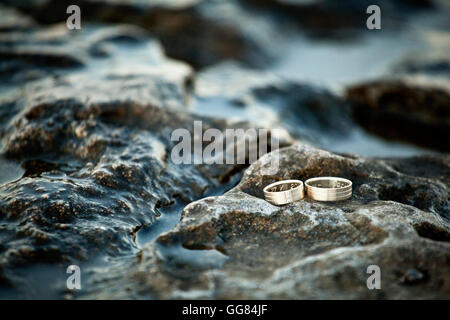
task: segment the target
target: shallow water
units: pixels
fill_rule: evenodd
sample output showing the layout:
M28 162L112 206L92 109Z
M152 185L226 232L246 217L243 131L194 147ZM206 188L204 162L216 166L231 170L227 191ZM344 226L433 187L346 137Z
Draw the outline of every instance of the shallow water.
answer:
M303 36L294 36L283 49L283 57L270 70L276 74L283 77L302 80L311 83L326 87L338 92L350 84L377 78L378 77L391 74L392 67L406 57L414 56L428 49L430 45L430 34L443 28L448 28L448 14L444 11L440 12L433 11L429 12L416 13L412 16L399 20L401 27L396 30L383 29L364 32L357 37L346 40L316 40Z
M138 230L135 241L138 247L141 248L146 244L156 239L157 237L165 232L172 230L177 224L180 221L183 208L188 204L178 199L173 204L157 209L158 215L156 221L149 225L143 227ZM240 180L242 176L242 172L232 176L229 182L219 187L213 189L205 193L204 197L216 196L221 195L235 186Z
M163 233L173 229L176 224L180 221L181 216L181 212L186 204L182 202L178 201L171 205L164 207L156 211L160 213L155 222L148 226L144 226L137 232L135 241L138 247L142 248L146 244L155 239Z
M337 94L341 94L343 89L351 84L378 78L383 75L390 74L392 67L404 58L421 52L430 46L426 34L438 26L445 24L445 15L433 13L418 14L412 21L407 21L404 27L396 31L379 31L367 32L354 39L346 40L322 40L312 39L303 35L294 36L279 50L283 52L282 58L264 70L281 78L312 84L328 89ZM351 124L355 127L344 137L335 135L331 132L323 131L313 133L312 143L328 150L341 153L350 153L373 157L401 157L429 153L434 151L399 141L386 140L368 132L356 124ZM262 101L252 101L251 106L244 107L234 102L221 97L207 97L199 96L191 104L192 112L203 116L229 118L251 121L264 124L266 120L279 117L272 101L266 104ZM314 125L309 130L315 130Z
M333 41L316 41L303 37L296 38L286 48L285 58L281 60L271 69L275 74L288 78L297 79L329 88L338 92L347 85L357 82L373 79L388 73L393 64L399 61L407 55L425 49L427 45L420 33L413 34L409 31L364 33L360 38L343 42Z
M21 178L25 171L22 167L18 162L5 159L2 157L0 157L0 185L17 180Z
M184 248L180 245L168 247L158 245L156 253L161 260L175 268L184 268L186 267L198 269L220 268L228 259L228 257L219 251L213 248L200 250L192 250Z

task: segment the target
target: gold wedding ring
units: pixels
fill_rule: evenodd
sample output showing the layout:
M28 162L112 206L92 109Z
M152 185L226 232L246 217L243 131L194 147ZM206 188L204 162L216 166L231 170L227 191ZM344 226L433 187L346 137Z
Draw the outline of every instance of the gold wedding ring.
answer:
M283 180L270 184L263 189L266 201L276 205L282 205L294 202L299 200L304 197L304 188L302 180Z
M349 199L352 195L352 182L347 179L336 177L315 177L317 178L312 178L305 181L305 186L308 197L315 200L322 201L337 201Z

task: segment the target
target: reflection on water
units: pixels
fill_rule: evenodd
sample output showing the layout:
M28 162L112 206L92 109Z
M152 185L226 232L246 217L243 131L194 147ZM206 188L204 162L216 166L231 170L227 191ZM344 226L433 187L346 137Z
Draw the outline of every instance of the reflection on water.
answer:
M198 269L221 268L228 259L227 256L215 249L197 250L190 250L185 248L180 244L173 246L167 246L157 245L157 256L168 265L178 268L184 268L186 267Z
M66 271L67 266L43 263L27 267L14 268L14 278L22 284L20 287L17 287L12 290L0 290L0 299L59 299L61 295L66 289L66 280L69 275ZM81 281L85 278L81 277Z
M385 140L376 136L370 134L360 128L355 127L348 136L343 139L334 137L330 137L329 139L324 139L322 146L322 148L338 153L350 153L373 157L397 157L410 156L428 153L432 153L433 151L421 148L417 146L399 142Z
M414 52L419 52L428 46L423 34L435 24L443 23L440 18L433 20L426 14L418 17L406 28L395 31L366 32L356 39L344 41L330 40L314 40L298 34L282 48L283 52L282 58L264 71L282 79L310 83L329 89L338 95L347 85L388 74L391 69L398 61ZM215 94L198 95L191 104L191 111L202 116L228 118L249 121L261 126L272 127L277 124L286 127L291 134L303 141L334 152L358 154L364 156L384 157L388 156L393 157L408 156L433 152L432 151L402 142L385 140L367 132L356 123L348 123L351 128L344 136L317 126L310 118L315 116L304 112L285 115L281 110L286 107L286 101L250 99L243 94L241 98L244 102L227 97L227 89L223 89L223 96ZM229 75L224 73L223 78L228 79ZM203 82L210 80L207 74ZM237 81L230 76L229 81ZM265 80L261 79L263 85Z
M165 232L172 230L180 220L183 208L188 204L178 199L173 204L157 209L156 210L158 214L156 221L149 225L141 227L137 233L135 241L137 246L141 248L146 244L156 239L160 235ZM232 176L229 182L219 187L215 188L204 194L202 198L205 197L216 196L221 195L239 183L243 173L239 173Z
M20 164L20 163L8 160L2 157L0 157L0 185L10 182L14 181L21 178L25 171Z
M328 41L316 42L298 36L286 49L286 54L272 70L276 74L290 78L299 79L336 90L342 89L342 87L351 83L381 76L388 71L391 65L410 52L424 48L423 40L405 34L385 33L372 35L366 33L364 37L354 41L343 43L332 42Z
M162 208L157 210L159 214L155 222L148 226L144 226L137 232L136 237L136 243L139 247L143 247L147 243L153 240L163 233L170 230L180 221L182 208L186 205L178 201L176 203Z
M294 79L298 79L324 86L337 91L349 84L366 80L391 73L392 66L404 58L421 52L429 48L430 43L429 34L448 25L448 12L429 12L417 13L408 19L401 20L402 27L394 30L383 28L381 30L364 32L354 39L345 41L333 40L312 40L303 36L298 36L290 40L283 50L283 57L270 70L281 76Z
M283 111L283 101L254 99L244 106L226 97L218 96L200 96L192 101L191 109L193 113L208 117L215 117L249 121L258 125L273 128L274 124L287 129L292 136L301 138L302 141L333 152L358 154L363 156L378 157L396 157L409 156L434 152L414 145L401 142L386 140L367 132L361 127L349 119L343 134L322 126L318 123L315 115L308 111L300 112L294 109Z

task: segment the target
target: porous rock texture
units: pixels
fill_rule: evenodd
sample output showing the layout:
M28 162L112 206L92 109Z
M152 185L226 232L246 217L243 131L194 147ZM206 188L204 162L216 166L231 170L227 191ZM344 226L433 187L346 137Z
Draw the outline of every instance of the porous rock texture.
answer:
M432 76L406 76L402 78L381 79L352 86L347 91L348 100L353 103L353 112L355 120L368 130L387 139L403 141L416 144L428 148L436 149L447 152L450 150L450 145L445 137L450 136L450 83L448 79L436 78Z
M227 59L237 59L253 66L260 66L270 60L271 52L267 40L262 34L253 31L251 24L255 22L251 16L243 14L239 6L220 1L188 0L153 1L128 0L122 1L100 0L82 0L76 2L83 16L83 22L119 23L139 26L161 41L169 56L186 61L196 68L203 67ZM62 17L67 17L66 9L74 2L66 0L51 0L37 1L33 0L13 1L7 0L8 4L31 16L38 22L44 24L53 24L63 22ZM259 21L261 27L266 28L266 23Z
M134 237L140 227L152 224L159 215L158 209L178 199L186 204L225 184L242 170L242 165L180 165L172 163L171 152L176 142L171 140L171 133L180 128L187 129L193 138L193 120L203 121L203 130L210 128L243 128L256 127L250 123L190 116L186 106L190 96L193 72L187 64L166 58L157 42L143 38L140 30L129 26L106 28L95 27L81 34L67 34L65 27L55 27L39 29L31 38L26 32L15 34L4 58L5 76L9 91L0 98L1 117L2 157L20 163L24 174L0 186L0 230L2 235L0 247L0 284L27 292L26 286L15 270L41 264L64 264L100 256L117 256L137 249ZM119 52L124 42L133 48L131 52L136 55L134 65ZM28 68L28 62L40 61L35 55L40 57L47 68L37 67L38 73L31 75L33 68ZM69 66L50 63L64 61L81 61ZM40 41L48 42L48 50ZM58 57L52 60L60 48Z
M403 159L369 159L347 155L339 155L304 145L298 144L266 155L247 169L240 184L222 196L206 198L192 203L184 208L181 221L175 229L160 236L142 249L136 268L125 277L133 281L128 287L131 293L156 298L188 298L315 299L354 298L363 299L448 298L450 293L450 247L448 187L449 156L421 156ZM353 181L353 197L347 201L326 203L305 199L283 206L274 206L265 201L261 190L268 183L284 179L304 179L324 175L345 177ZM381 290L369 290L367 286L368 268L371 264L379 266L381 271ZM259 173L278 152L280 157L280 171L274 176L263 176ZM120 295L120 289L109 291L110 296Z
M345 30L359 28L367 1L348 1L347 10L336 11L332 1L196 1L80 1L83 19L82 30L68 30L63 22L70 1L5 1L9 6L0 6L0 148L0 298L324 298L450 298L449 155L435 152L407 158L366 158L350 154L335 154L317 148L322 140L345 141L353 130L360 129L352 118L379 135L448 151L448 95L442 63L416 63L403 68L403 77L426 70L427 81L421 83L392 80L358 84L343 98L317 86L275 76L263 68L273 53L283 54L278 40L296 30L291 23L315 35L333 37ZM194 120L202 121L204 128L283 128L279 151L272 151L246 169L246 165L175 165L171 157L173 131L182 127L192 133ZM353 180L353 198L339 203L323 203L305 199L279 208L263 200L262 187L280 179L303 179L317 176L339 176ZM84 290L73 292L66 288L66 267L71 264L81 265ZM381 272L381 290L368 290L368 266L379 265ZM279 155L279 171L272 175L262 175L263 170ZM390 4L386 13L402 12L402 5ZM426 7L439 1L412 1ZM310 18L297 20L301 12Z

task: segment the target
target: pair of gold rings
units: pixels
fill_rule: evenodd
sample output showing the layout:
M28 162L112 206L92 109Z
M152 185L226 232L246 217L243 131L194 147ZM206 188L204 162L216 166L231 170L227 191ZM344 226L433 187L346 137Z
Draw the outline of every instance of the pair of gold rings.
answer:
M352 195L352 182L347 179L336 177L317 177L306 180L304 184L303 183L301 180L286 180L280 181L270 184L263 189L266 201L276 205L282 205L294 202L304 198L305 194L304 185L305 185L307 196L313 200L322 201L339 201L349 199Z

